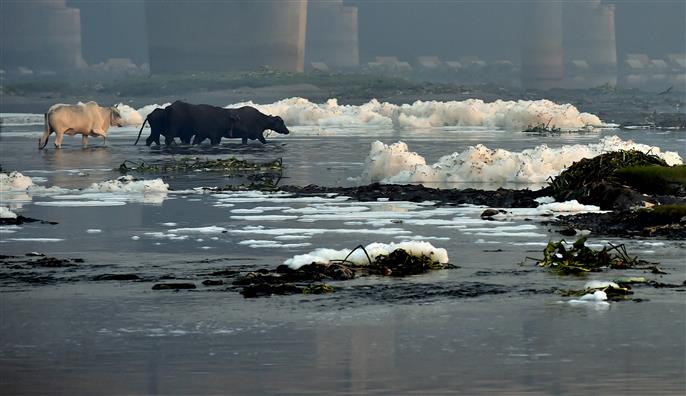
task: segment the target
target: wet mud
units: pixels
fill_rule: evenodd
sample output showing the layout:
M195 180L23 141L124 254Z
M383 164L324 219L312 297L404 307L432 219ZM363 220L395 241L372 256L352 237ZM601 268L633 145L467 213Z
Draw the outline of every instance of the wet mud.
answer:
M460 205L467 204L510 208L514 207L525 208L531 208L539 206L535 199L539 197L549 195L549 189L544 189L533 191L527 189L519 190L505 189L501 188L493 191L473 189L440 189L427 187L420 185L405 185L373 183L372 184L356 187L326 187L314 185L309 185L304 187L296 186L282 186L278 190L291 193L298 197L319 196L325 196L330 193L350 197L355 200L365 202L382 200L419 202L432 201L439 205Z
M664 219L647 210L642 211L626 211L603 213L585 213L558 217L548 223L568 229L590 230L593 234L628 238L639 237L655 237L669 239L686 240L686 219Z

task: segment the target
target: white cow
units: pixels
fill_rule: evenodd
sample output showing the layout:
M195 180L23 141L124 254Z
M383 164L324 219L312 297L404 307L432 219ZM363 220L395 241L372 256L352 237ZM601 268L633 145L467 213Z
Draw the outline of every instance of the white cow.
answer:
M88 143L88 136L101 136L106 144L107 132L110 126L123 126L124 122L118 110L114 107L105 108L100 106L95 102L88 102L74 105L58 104L51 106L45 116L45 128L44 133L39 142L39 149L43 149L47 144L50 134L55 131L56 136L54 144L56 148L61 148L62 141L64 134L72 136L76 134L82 134L82 139L83 147L87 147Z

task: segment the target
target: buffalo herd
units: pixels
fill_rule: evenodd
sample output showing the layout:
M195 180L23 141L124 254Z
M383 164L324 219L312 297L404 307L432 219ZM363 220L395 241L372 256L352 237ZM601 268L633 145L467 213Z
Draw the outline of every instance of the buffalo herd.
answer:
M172 144L177 137L184 144L199 144L208 139L212 145L219 144L222 138L241 138L243 145L249 140L259 140L262 144L267 143L263 132L270 130L282 134L290 133L281 117L264 114L252 106L228 109L204 104L192 104L180 101L176 101L167 107L154 109L144 120L135 143L137 145L146 122L152 130L146 140L146 145L150 146L153 142L160 146L160 136L164 136L166 145ZM109 126L124 126L124 121L117 107L99 107L95 101L73 105L58 104L51 107L45 115L45 131L39 142L39 149L45 148L49 137L53 132L56 134L55 147L60 149L64 135L82 134L83 146L87 146L89 136L106 138Z
M247 106L231 109L202 104L198 105L180 101L176 101L167 107L155 109L145 119L134 144L138 143L146 121L150 126L151 131L145 142L149 147L153 142L160 146L160 135L164 136L166 145L170 145L177 137L185 144L199 144L208 138L212 145L219 144L222 138L241 138L244 144L250 139L266 143L264 131L271 130L281 134L289 134L289 131L281 117L266 115L253 107Z

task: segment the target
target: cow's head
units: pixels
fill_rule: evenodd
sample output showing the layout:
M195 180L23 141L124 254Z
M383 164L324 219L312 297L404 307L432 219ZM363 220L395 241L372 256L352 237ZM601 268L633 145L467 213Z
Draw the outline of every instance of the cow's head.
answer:
M278 116L270 116L270 118L268 128L278 133L283 134L289 134L290 132L286 126L282 118Z
M121 115L120 111L115 107L111 107L110 110L110 125L122 127L123 126L125 126L125 122Z

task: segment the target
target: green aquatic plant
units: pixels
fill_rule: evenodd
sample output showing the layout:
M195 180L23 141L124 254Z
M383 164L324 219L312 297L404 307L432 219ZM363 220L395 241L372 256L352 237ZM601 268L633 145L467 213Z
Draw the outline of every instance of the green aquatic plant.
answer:
M312 284L303 288L302 291L303 294L326 294L335 292L335 288L327 284Z
M527 259L536 261L538 266L548 268L562 274L583 274L589 272L598 272L607 269L645 269L654 272L662 273L657 264L648 262L628 255L624 244L614 245L610 243L599 251L586 246L587 237L583 236L569 246L564 239L557 242L550 241L543 251L543 259L527 257Z
M130 172L143 173L168 173L192 171L226 171L230 172L251 171L281 171L283 167L283 162L281 158L265 163L254 163L238 159L234 157L223 159L205 159L198 157L184 157L176 160L147 163L143 162L138 163L130 160L125 161L116 169L125 174Z
M667 163L656 155L635 150L626 151L622 150L603 154L589 159L583 159L574 163L553 179L549 179L551 189L554 197L558 199L569 199L575 197L588 196L593 186L599 183L605 183L622 182L616 174L618 170L629 167L658 165L656 166L667 167Z
M655 194L678 194L686 191L686 165L666 166L653 165L649 166L630 166L619 169L615 172L615 176L624 183L644 193Z
M682 218L686 217L686 204L669 204L665 205L660 205L640 210L644 213L648 213L654 218L659 219L662 223L666 224L673 223L679 223Z

